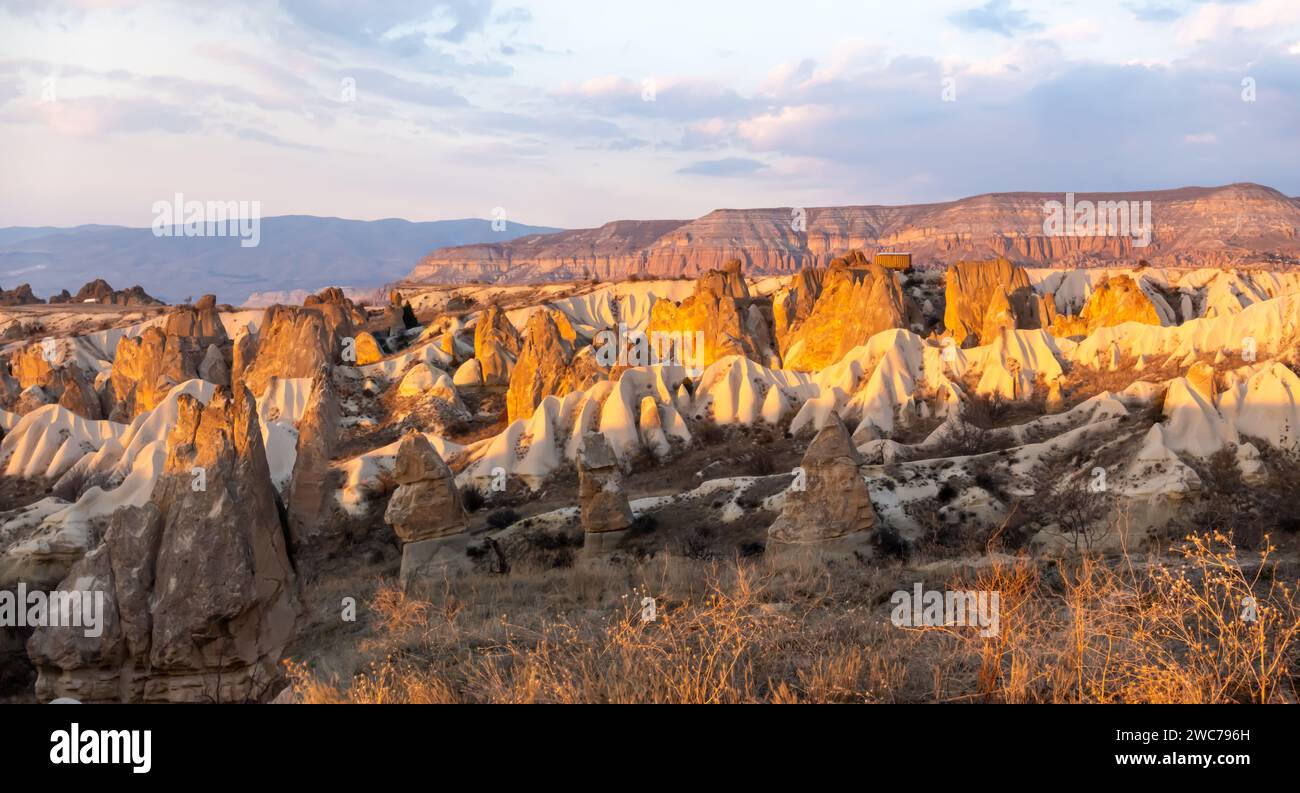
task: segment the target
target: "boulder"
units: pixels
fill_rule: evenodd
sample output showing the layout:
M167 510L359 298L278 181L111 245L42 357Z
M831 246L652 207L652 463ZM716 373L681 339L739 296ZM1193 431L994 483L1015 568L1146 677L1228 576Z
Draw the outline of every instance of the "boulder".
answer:
M215 344L211 344L207 349L197 369L197 373L200 378L218 385L231 386L231 374L220 348Z
M585 547L591 550L603 550L610 547L632 523L633 517L629 502L623 488L623 477L616 457L604 435L598 432L588 432L583 439L578 459L579 483L580 520L587 537Z
M397 393L400 398L416 398L424 395L433 388L441 373L437 371L426 362L419 362L408 370L399 383Z
M471 358L457 368L453 376L453 383L457 386L478 386L483 384L482 373L482 366L480 362L477 358Z
M22 416L43 406L56 402L39 386L33 385L20 391L12 411Z
M416 430L404 435L399 445L394 468L394 476L398 484L386 508L384 517L402 542L407 543L464 533L467 526L467 519L452 472L425 436Z
M394 471L398 486L389 501L384 517L404 545L399 580L403 589L409 589L421 580L441 578L473 568L467 553L469 538L467 533L468 519L451 471L425 436L416 430L404 435L399 445Z
M861 462L847 429L837 414L833 413L808 447L801 464L803 481L796 480L786 494L782 513L769 528L769 549L778 544L812 546L831 544L845 549L865 543L877 522L867 485L858 468Z
M364 331L356 334L354 339L355 347L355 365L364 366L380 362L386 354L373 334Z

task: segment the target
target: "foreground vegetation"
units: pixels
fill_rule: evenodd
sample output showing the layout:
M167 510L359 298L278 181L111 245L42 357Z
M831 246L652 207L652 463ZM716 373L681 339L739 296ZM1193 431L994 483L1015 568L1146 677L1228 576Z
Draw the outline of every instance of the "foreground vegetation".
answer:
M662 557L621 566L578 567L459 579L419 598L382 585L370 601L362 638L351 657L329 663L321 658L288 663L295 698L308 703L585 702L725 703L738 702L1296 702L1300 613L1293 573L1283 575L1270 544L1242 559L1224 535L1189 536L1160 558L1082 556L1063 561L997 554L959 563L772 568L759 559L712 562ZM921 581L928 587L996 591L1001 597L1000 632L985 639L974 627L895 627L889 619L891 594ZM643 597L655 598L656 615L648 622L641 611Z

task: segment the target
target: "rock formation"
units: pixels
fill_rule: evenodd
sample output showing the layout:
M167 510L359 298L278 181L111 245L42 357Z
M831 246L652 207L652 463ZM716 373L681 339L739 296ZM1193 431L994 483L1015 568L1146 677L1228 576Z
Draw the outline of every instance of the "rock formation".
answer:
M49 303L63 302L75 304L86 303L93 303L130 306L162 305L162 302L150 296L138 284L125 290L114 290L104 279L97 279L84 285L75 296L66 297L66 290L60 295L50 299Z
M86 637L81 629L38 628L27 645L38 671L37 694L43 700L67 696L83 701L165 702L246 701L267 698L301 609L261 437L255 402L247 389L218 389L207 406L187 395L179 398L179 417L166 442L166 464L145 506L117 510L101 543L77 563L58 589L63 592L102 591L106 625L100 637Z
M162 329L152 325L137 337L121 337L118 343L110 376L110 391L106 399L112 420L128 423L136 416L155 407L173 387L198 375L196 362L184 355L180 337L168 337Z
M520 336L498 305L492 303L482 311L475 328L474 341L475 359L479 361L483 385L504 386L509 384L511 370L523 344Z
M312 390L302 416L297 425L298 435L294 465L285 501L288 515L289 541L295 549L311 544L328 530L327 520L334 493L330 462L338 442L340 416L341 412L335 387L328 369L322 368L313 377Z
M987 261L962 261L949 266L946 279L944 325L959 346L991 343L1001 329L1031 329L1043 327L1049 316L1044 300L1035 293L1024 269L1003 258Z
M340 339L353 336L356 330L368 321L365 312L349 299L342 290L333 286L304 299L303 306L320 312L324 319L328 334L331 349L335 350L339 349Z
M780 361L771 338L766 319L760 314L750 314L752 305L737 261L724 270L707 273L696 281L694 294L677 304L669 300L657 300L652 307L646 332L649 342L663 358L691 368L703 369L724 356L739 355L769 366L779 366Z
M48 388L51 394L57 393L60 406L82 417L93 420L99 420L104 418L100 397L80 367L75 365L70 365L58 369L55 377Z
M357 332L354 338L355 365L364 366L377 363L385 358L385 352L374 335L368 332Z
M54 379L56 367L49 352L48 343L39 342L22 348L13 355L10 362L10 368L21 389L37 386L44 388Z
M805 268L801 270L773 295L774 330L780 350L788 350L790 345L788 339L790 332L805 321L811 316L816 302L821 293L826 270Z
M469 567L466 549L468 545L467 517L451 471L425 436L416 430L404 435L399 445L394 471L398 486L390 498L384 516L404 546L399 580L405 589L421 578L436 578Z
M11 306L37 304L44 302L33 294L32 290L29 284L22 284L9 291L0 287L0 306Z
M564 338L554 315L560 313L544 308L534 312L525 327L521 349L510 376L510 382L506 397L507 417L510 422L531 416L537 406L546 395L562 396L573 389L569 371L574 352L572 343Z
M1121 275L1106 279L1092 293L1077 317L1067 316L1057 317L1051 331L1058 336L1085 335L1100 327L1114 326L1131 321L1154 325L1162 325L1157 307L1131 276Z
M221 350L216 344L210 344L207 349L198 367L197 373L200 378L218 385L229 386L232 381L229 367Z
M618 281L634 276L695 277L739 257L750 275L792 274L804 268L824 267L846 251L908 251L919 266L944 266L960 261L1002 257L1025 266L1087 267L1131 263L1141 256L1156 266L1219 266L1255 261L1268 254L1300 255L1300 205L1275 189L1251 183L1128 193L1077 193L1076 201L1151 201L1151 245L1138 248L1134 236L1052 236L1044 232L1044 203L1065 200L1064 193L1017 192L975 196L944 203L915 205L717 210L695 220L616 221L597 228L529 235L510 242L466 245L431 251L405 279L413 283L464 283L474 279L519 283L592 277ZM802 219L804 231L794 231L794 219Z
M632 524L633 516L623 485L623 477L616 457L602 432L589 432L583 438L578 460L579 482L580 521L585 533L584 552L599 552L613 548Z
M110 417L117 421L128 422L137 415L154 408L174 386L198 376L220 385L229 385L230 380L223 350L229 340L212 295L205 295L197 304L177 306L169 312L162 327L152 326L136 337L123 336L118 342L104 400Z
M223 346L230 341L220 317L214 295L204 295L196 304L175 306L168 314L164 326L165 335L184 338L194 350L204 351L211 345Z
M769 549L780 550L781 544L839 551L849 551L864 544L877 521L867 485L859 470L860 460L846 427L836 414L832 415L806 450L801 465L803 482L798 476L786 494L782 513L769 528Z
M259 332L255 356L244 367L240 376L251 392L260 395L272 377L293 378L310 377L323 367L332 365L339 348L335 346L334 338L323 312L315 309L276 305L267 309Z
M237 335L232 347L232 362L230 370L231 383L241 380L248 367L256 357L257 351L257 336L246 329Z
M919 320L919 308L904 294L898 274L876 265L861 269L838 267L827 270L820 290L806 319L794 321L784 335L782 355L786 368L816 371L838 360L855 347L864 344L876 333L892 328L906 327Z

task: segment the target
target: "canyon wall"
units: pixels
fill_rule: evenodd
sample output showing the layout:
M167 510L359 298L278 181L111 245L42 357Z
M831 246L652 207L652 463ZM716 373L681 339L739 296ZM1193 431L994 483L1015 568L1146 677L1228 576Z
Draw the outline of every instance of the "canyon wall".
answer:
M405 280L409 283L459 283L475 280L515 283L592 278L615 281L632 277L694 277L740 258L748 275L792 273L806 266L826 266L832 258L853 249L910 251L917 266L938 267L960 260L1002 257L1026 266L1105 266L1146 261L1159 266L1218 266L1300 261L1300 204L1271 188L1250 184L1128 193L1076 193L1075 202L1150 201L1150 245L1138 246L1134 236L1055 236L1044 233L1045 203L1065 200L1065 193L999 193L934 204L813 208L719 209L695 220L616 221L597 228L527 236L507 243L466 245L435 250L422 259Z

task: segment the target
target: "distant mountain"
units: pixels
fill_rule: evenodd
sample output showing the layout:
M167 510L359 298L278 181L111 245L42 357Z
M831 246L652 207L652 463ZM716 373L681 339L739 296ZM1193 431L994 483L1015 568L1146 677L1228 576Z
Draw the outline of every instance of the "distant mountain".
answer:
M395 219L363 221L307 216L282 216L261 219L259 245L245 248L236 237L155 237L151 229L88 225L71 228L27 227L0 228L0 287L9 288L29 282L37 295L45 299L65 288L74 293L85 283L101 277L118 289L140 284L148 293L171 303L213 292L221 302L242 303L251 293L315 290L332 285L376 288L401 278L428 251L445 246L504 241L523 235L554 232L558 229L507 222L503 231L493 231L492 221L476 219L417 222Z
M832 258L853 249L908 251L919 266L943 266L955 260L1003 256L1027 266L1099 266L1144 260L1162 266L1217 266L1267 261L1300 263L1300 204L1274 189L1254 184L1123 193L1079 193L1074 196L1078 202L1150 202L1150 244L1143 246L1132 236L1082 236L1046 234L1044 228L1046 202L1066 202L1065 193L998 193L924 205L716 210L696 220L617 221L598 228L522 237L510 242L471 244L432 251L407 277L407 282L460 282L477 278L506 283L594 277L619 280L633 275L692 276L740 258L749 274L786 273L827 264Z

